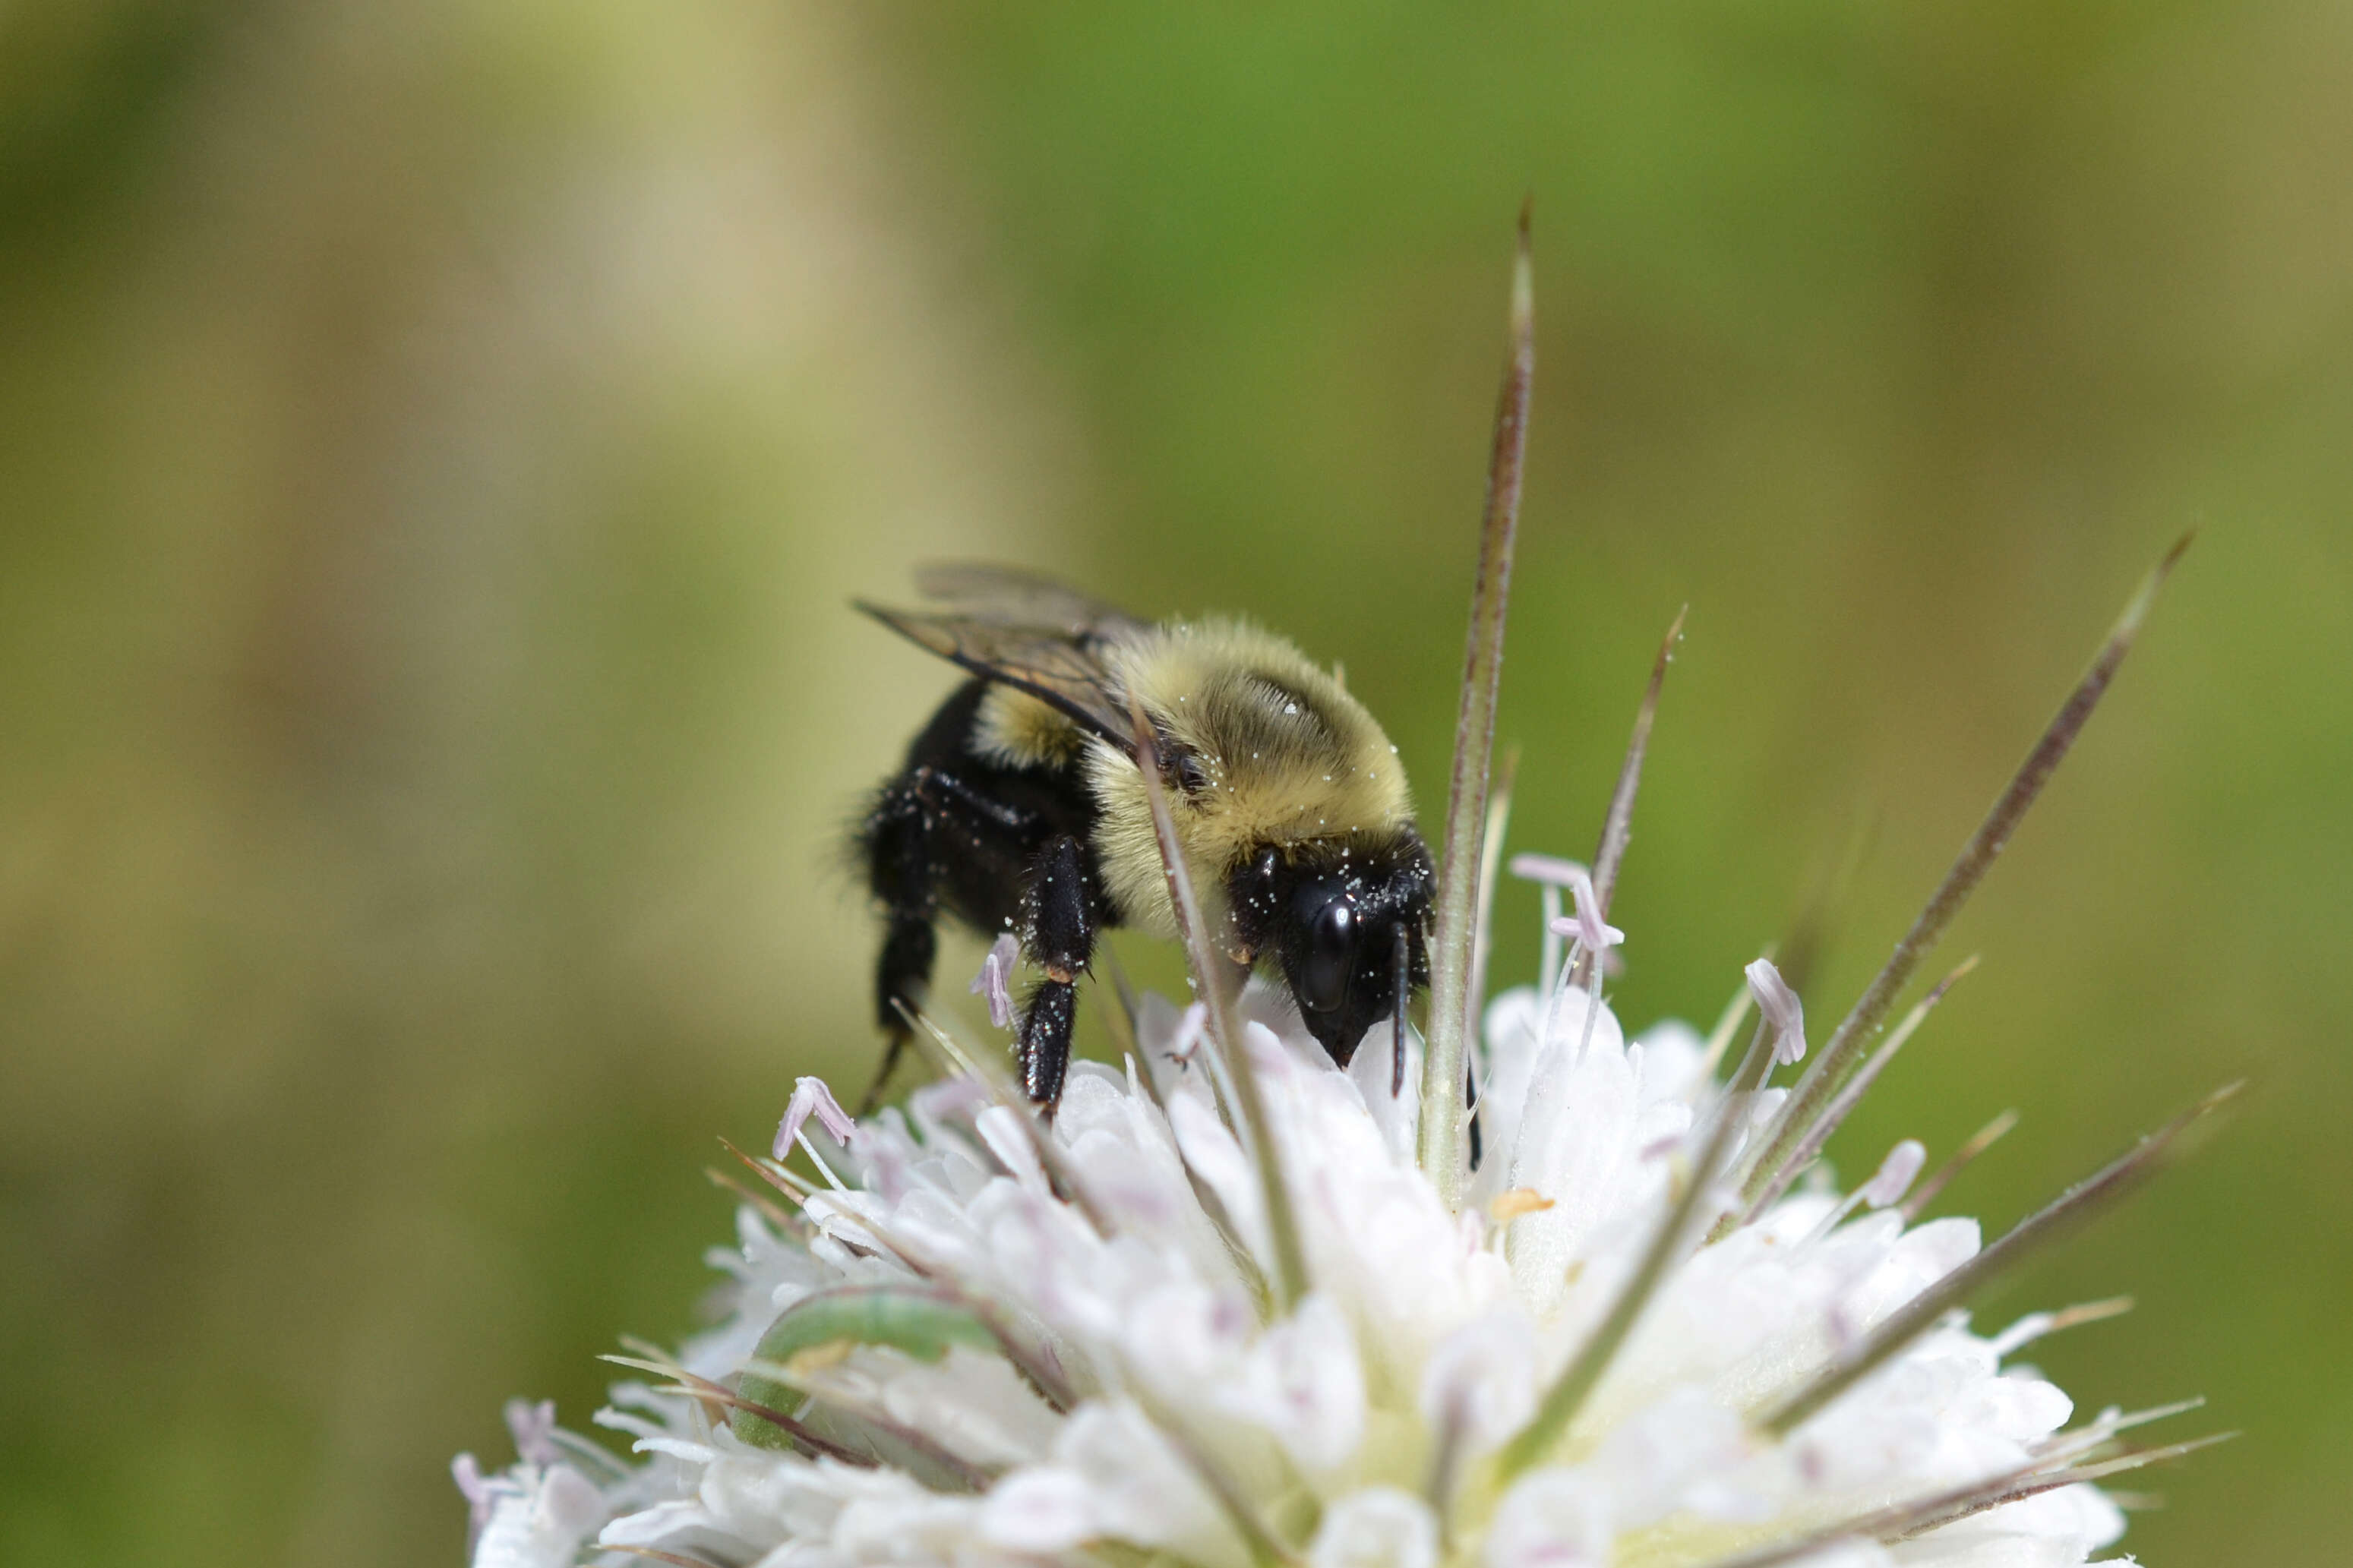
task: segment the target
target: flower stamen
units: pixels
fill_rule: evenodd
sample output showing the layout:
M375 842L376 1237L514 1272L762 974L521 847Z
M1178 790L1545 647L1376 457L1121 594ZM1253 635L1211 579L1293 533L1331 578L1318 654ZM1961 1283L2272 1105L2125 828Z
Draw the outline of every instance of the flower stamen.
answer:
M1015 1023L1009 980L1018 962L1019 943L1010 931L998 934L968 988L969 994L985 996L990 1023L998 1029L1010 1029Z

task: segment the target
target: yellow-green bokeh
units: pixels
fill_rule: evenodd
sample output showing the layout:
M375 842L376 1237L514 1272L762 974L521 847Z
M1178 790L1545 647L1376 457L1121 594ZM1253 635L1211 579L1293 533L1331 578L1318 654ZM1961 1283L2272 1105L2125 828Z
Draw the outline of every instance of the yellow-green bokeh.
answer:
M2087 1406L2209 1395L2201 1423L2249 1435L2172 1474L2126 1543L2150 1563L2337 1563L2353 1534L2353 1138L2348 1138L2353 730L2353 12L2325 3L1211 7L37 2L0 13L0 1562L452 1563L463 1538L449 1454L504 1455L501 1399L547 1394L585 1423L616 1333L683 1333L728 1213L702 1173L722 1135L764 1138L798 1072L863 1072L869 931L835 841L947 675L841 607L948 552L1044 563L1145 612L1246 611L1345 665L1438 806L1501 327L1511 215L1535 197L1542 360L1504 718L1524 752L1514 843L1576 854L1589 846L1655 637L1689 604L1621 898L1629 1016L1708 1015L1854 841L1867 842L1808 998L1826 1021L1855 993L2152 559L2186 527L2202 535L2105 711L1950 942L1986 958L1841 1141L1850 1166L1914 1132L1940 1152L2005 1105L2026 1119L1953 1196L1999 1224L2221 1079L2255 1079L2226 1136L1986 1309L1988 1315L2129 1291L2139 1310L2039 1352ZM1498 973L1532 964L1534 900L1504 890Z

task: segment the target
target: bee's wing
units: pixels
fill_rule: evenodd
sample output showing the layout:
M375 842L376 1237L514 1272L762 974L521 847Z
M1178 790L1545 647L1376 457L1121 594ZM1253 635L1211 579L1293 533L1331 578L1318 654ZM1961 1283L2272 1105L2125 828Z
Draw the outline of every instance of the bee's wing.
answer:
M1122 618L1122 630L1109 634L1090 627L1074 633L1055 626L1019 625L966 615L896 611L859 600L856 607L918 645L985 679L1017 688L1040 699L1133 756L1135 751L1132 722L1101 655L1143 625Z
M1123 611L1047 577L1018 568L985 563L935 563L918 567L913 575L918 593L970 620L1008 626L1058 631L1076 640L1120 639L1145 632L1147 625Z

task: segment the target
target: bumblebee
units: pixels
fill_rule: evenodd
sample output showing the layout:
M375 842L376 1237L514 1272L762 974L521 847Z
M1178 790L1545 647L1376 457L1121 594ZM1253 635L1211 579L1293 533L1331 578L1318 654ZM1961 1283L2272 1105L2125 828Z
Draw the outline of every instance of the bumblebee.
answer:
M1045 579L998 566L938 565L916 573L916 588L936 608L905 612L859 602L860 611L969 673L910 743L902 770L878 790L855 833L855 853L886 922L875 979L878 1022L890 1041L875 1093L899 1057L934 966L937 921L944 912L987 938L1009 931L1041 976L1018 1016L1018 1058L1027 1095L1051 1113L1066 1079L1080 976L1087 972L1101 931L1124 925L1166 938L1178 934L1143 769L1157 770L1189 877L1208 908L1212 941L1242 972L1258 965L1281 975L1309 1033L1345 1068L1373 1024L1390 1017L1402 1042L1402 1013L1413 988L1427 984L1426 925L1435 879L1395 748L1366 708L1287 640L1233 619L1146 623Z

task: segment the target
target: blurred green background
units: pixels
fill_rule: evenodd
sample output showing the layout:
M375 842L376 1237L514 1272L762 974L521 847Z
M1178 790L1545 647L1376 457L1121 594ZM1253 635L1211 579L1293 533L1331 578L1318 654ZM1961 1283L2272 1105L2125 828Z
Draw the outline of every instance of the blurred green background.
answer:
M1998 1225L2222 1079L2256 1080L2227 1135L1999 1300L1985 1316L2129 1291L2136 1314L2049 1343L2044 1361L2086 1406L2210 1395L2192 1425L2249 1435L2172 1474L2125 1543L2152 1563L2341 1563L2353 1531L2353 1187L2346 898L2353 889L2353 10L2339 3L1749 4L1531 7L840 6L459 0L413 5L36 0L0 10L0 1559L11 1563L454 1563L464 1531L448 1457L506 1454L499 1402L550 1394L585 1423L617 1332L684 1333L729 1214L702 1174L718 1134L765 1139L797 1073L864 1074L870 931L835 840L948 675L843 609L942 553L1044 563L1145 612L1247 611L1345 665L1439 808L1515 206L1535 196L1542 358L1504 725L1525 747L1515 846L1588 851L1655 637L1689 602L1622 895L1628 1016L1706 1016L1858 838L1869 843L1808 990L1818 1017L1841 1011L2168 540L2202 530L2140 653L1947 951L1986 956L1839 1145L1851 1166L1915 1131L1938 1154L2005 1105L2026 1120L1952 1197ZM1504 890L1498 977L1532 970L1534 898Z

